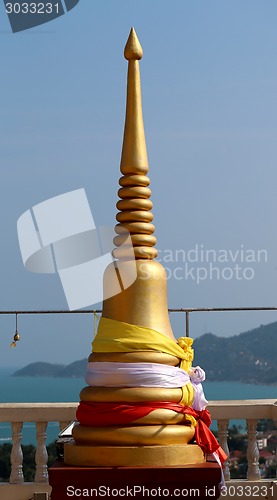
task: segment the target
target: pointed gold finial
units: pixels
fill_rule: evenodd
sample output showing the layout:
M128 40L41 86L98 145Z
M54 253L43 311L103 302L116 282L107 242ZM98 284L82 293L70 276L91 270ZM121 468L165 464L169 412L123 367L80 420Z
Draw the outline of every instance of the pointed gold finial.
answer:
M143 54L143 50L137 36L134 28L132 26L129 37L126 44L124 51L124 57L128 60L139 60L142 58Z
M132 28L123 54L128 61L127 95L125 125L122 152L121 163L120 167L122 174L146 174L148 171L148 161L144 129L142 110L141 90L139 60L141 59L143 52L134 28Z
M120 169L123 175L119 181L120 187L118 194L121 199L117 204L119 212L116 217L119 223L114 230L119 234L114 240L115 245L120 247L125 237L121 235L123 228L130 233L136 259L154 259L158 254L157 250L153 248L156 243L156 239L153 235L155 228L152 223L153 217L151 212L152 204L150 200L151 192L149 188L150 180L145 174L148 172L148 162L143 120L142 108L140 74L139 67L139 61L142 57L143 51L134 29L132 28L124 50L124 55L128 62L127 95L125 125ZM114 250L114 256L120 258L122 249Z

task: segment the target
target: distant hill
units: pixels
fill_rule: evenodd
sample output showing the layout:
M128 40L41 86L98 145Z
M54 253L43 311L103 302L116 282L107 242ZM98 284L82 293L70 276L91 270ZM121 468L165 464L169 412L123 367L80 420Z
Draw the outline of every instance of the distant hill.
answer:
M86 369L88 361L86 357L85 359L79 360L72 363L64 367L56 376L61 377L70 378L74 377L79 378L83 378L85 377Z
M86 370L87 358L77 361L72 363L68 365L57 364L53 364L45 362L40 362L32 363L21 369L16 371L12 376L19 377L25 376L36 377L55 377L80 378L84 378Z
M211 381L219 380L224 381L236 381L255 384L277 384L277 322L275 322L238 335L226 338L217 336L210 333L205 334L197 338L194 342L195 358L193 364L195 366L199 365L206 371L206 380ZM86 370L87 358L66 365L62 365L40 362L30 364L24 368L15 372L13 376L24 376L41 377L46 376L71 378L76 377L84 378Z
M14 376L20 376L45 377L58 376L58 372L59 374L63 369L65 365L59 364L53 364L45 362L36 362L30 364L23 368L16 371L13 375Z
M231 381L236 381L248 383L269 384L277 384L277 322L266 325L262 325L258 328L227 338L215 336L211 333L206 334L196 339L193 346L195 350L195 355L194 366L200 365L206 372L206 379L210 381L218 380Z

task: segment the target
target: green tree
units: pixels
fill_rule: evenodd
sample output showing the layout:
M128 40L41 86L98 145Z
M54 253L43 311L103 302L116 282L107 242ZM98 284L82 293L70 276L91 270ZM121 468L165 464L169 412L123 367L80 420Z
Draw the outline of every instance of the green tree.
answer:
M0 446L0 480L1 482L5 482L9 480L10 472L11 468L10 466L10 462L11 444L6 443Z
M263 432L263 433L271 431L276 430L276 427L273 420L269 419L264 419L266 420L258 420L257 431L259 432Z

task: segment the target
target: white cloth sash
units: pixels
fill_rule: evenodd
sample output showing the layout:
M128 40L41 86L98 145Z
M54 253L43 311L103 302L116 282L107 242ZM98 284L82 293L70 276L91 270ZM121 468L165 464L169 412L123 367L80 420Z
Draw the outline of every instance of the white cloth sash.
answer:
M156 363L134 363L102 362L89 362L87 367L86 378L86 383L91 386L114 387L152 387L175 388L181 387L187 384L190 380L188 373L180 368Z
M208 403L205 397L201 382L205 379L205 372L200 367L192 368L189 374L185 371L177 367L156 363L129 363L107 362L89 362L87 366L86 379L86 383L91 386L100 387L148 387L171 388L177 388L185 386L190 381L194 389L194 401L192 407L198 411L202 411Z

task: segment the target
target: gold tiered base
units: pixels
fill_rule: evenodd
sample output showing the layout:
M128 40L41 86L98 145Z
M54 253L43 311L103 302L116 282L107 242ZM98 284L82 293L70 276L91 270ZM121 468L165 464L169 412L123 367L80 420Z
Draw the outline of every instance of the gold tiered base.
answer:
M73 437L77 443L87 444L85 443L104 445L140 445L173 445L182 443L186 444L191 441L195 433L194 427L187 425L150 425L110 426L100 427L84 426L78 424L74 426L72 433Z
M64 462L69 465L94 467L98 466L111 467L122 467L126 466L137 467L145 467L149 466L162 467L168 466L169 467L192 464L200 464L205 462L205 456L199 446L194 444L170 445L148 446L101 446L77 444L73 442L64 445Z
M188 444L193 440L195 433L195 428L186 421L186 416L165 408L158 408L128 425L91 426L87 425L75 424L72 433L74 440L66 444L64 450L64 461L67 465L100 467L119 466L165 466L169 467L180 465L195 464L205 462L205 457L200 447L194 444ZM103 402L107 401L132 403L140 401L144 403L148 401L171 401L179 402L182 392L180 388L171 389L167 388L121 388L93 387L87 386L80 392L80 400L86 402ZM111 424L113 419L111 414Z
M166 402L168 401L178 403L182 397L182 392L181 388L149 388L139 387L125 388L95 387L85 386L80 393L80 400L86 402L123 402L127 403L142 402Z

